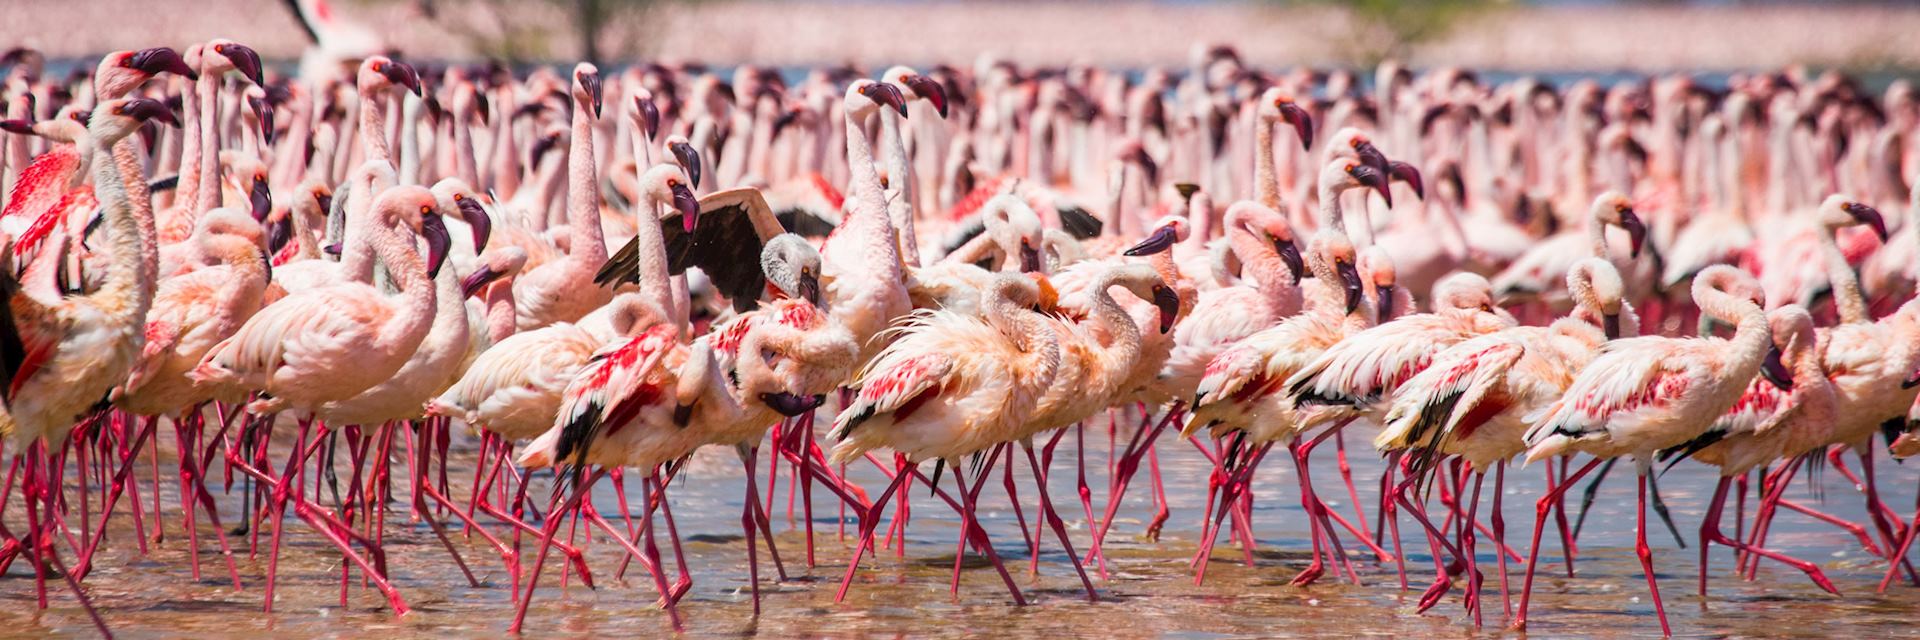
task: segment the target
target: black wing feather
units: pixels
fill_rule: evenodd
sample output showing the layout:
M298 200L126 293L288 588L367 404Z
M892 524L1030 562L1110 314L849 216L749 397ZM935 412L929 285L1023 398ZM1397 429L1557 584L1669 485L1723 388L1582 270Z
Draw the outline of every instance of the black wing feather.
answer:
M682 274L690 267L698 267L707 274L717 291L730 299L736 311L748 311L758 307L758 300L765 287L765 277L759 261L763 245L744 204L734 204L703 211L699 228L690 234L684 231L681 214L675 213L661 219L662 234L668 258L669 273L676 275Z

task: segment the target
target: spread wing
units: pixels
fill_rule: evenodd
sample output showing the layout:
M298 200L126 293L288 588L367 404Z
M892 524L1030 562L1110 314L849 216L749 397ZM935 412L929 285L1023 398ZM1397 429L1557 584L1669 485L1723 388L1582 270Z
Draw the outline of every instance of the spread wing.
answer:
M712 193L700 199L701 213L697 229L690 233L684 231L683 216L677 212L660 219L660 225L670 273L680 275L690 267L699 267L712 281L718 291L729 298L738 312L757 308L757 301L766 284L760 265L760 254L765 242L784 231L758 189L744 187ZM596 282L602 284L616 281L633 282L637 281L638 237L620 248L596 274Z

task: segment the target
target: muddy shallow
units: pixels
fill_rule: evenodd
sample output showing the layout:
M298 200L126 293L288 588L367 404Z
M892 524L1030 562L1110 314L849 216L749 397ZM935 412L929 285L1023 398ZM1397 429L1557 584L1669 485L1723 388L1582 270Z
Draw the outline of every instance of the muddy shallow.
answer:
M1402 518L1410 590L1402 590L1393 564L1354 557L1363 585L1332 573L1310 588L1286 585L1307 560L1309 539L1292 467L1281 455L1270 456L1257 475L1254 530L1259 542L1255 567L1245 567L1238 547L1221 540L1202 586L1195 586L1188 562L1195 549L1209 465L1191 445L1165 437L1160 443L1160 461L1173 513L1158 544L1139 536L1152 510L1144 467L1108 539L1110 579L1094 577L1101 601L1088 604L1068 561L1049 533L1037 578L1027 576L1026 547L996 470L982 496L980 518L1032 604L1015 608L996 572L970 554L957 599L947 592L960 519L918 486L904 558L885 548L864 564L845 603L833 602L857 530L850 516L841 538L839 506L825 489L814 492L815 567L808 569L801 504L787 520L789 474L781 473L772 517L789 580L774 585L772 565L761 548L763 612L754 617L739 524L745 482L731 450L702 451L668 494L695 582L679 609L685 631L696 636L958 636L985 633L1200 637L1352 634L1412 637L1499 635L1504 624L1494 547L1482 535L1478 557L1486 577L1486 629L1476 632L1460 608L1458 587L1427 615L1411 611L1434 566L1414 523ZM244 541L235 539L244 591L234 591L202 518L202 581L191 580L174 487L171 436L161 455L166 539L141 556L124 506L86 587L118 635L129 638L270 631L289 636L417 637L504 634L514 613L509 578L498 556L478 539L454 538L483 586L471 588L425 524L407 523L404 503L392 504L386 544L393 581L414 611L397 620L376 591L361 588L357 570L341 607L340 555L297 520L289 520L274 613L261 613L267 557L248 560ZM1733 576L1731 551L1715 548L1710 599L1695 596L1696 531L1716 475L1706 467L1688 462L1659 481L1689 548L1682 550L1658 524L1650 537L1670 619L1678 636L1815 635L1841 628L1864 638L1911 634L1916 587L1896 584L1885 596L1873 593L1885 567L1841 529L1784 511L1774 525L1769 547L1818 563L1846 596L1827 596L1793 569L1769 563L1750 584ZM1577 578L1567 578L1550 528L1532 606L1530 632L1541 637L1645 637L1659 630L1633 548L1634 488L1624 464L1601 493L1581 539ZM525 629L531 634L656 635L672 629L649 580L636 564L623 581L613 578L620 550L597 532L587 554L600 588L589 591L573 575L559 588L560 563L550 558ZM17 562L0 582L0 636L90 635L91 625L70 594L51 583L52 609L35 611L31 568ZM1534 498L1544 484L1538 467L1510 470L1504 501L1509 545L1525 554ZM1066 439L1049 481L1078 552L1084 555L1091 536L1075 491L1072 438ZM1866 515L1859 495L1841 474L1827 470L1815 490L1798 481L1788 496L1857 522ZM1364 445L1372 434L1356 426L1350 461L1371 528L1380 461ZM1331 444L1315 455L1314 482L1333 507L1353 517ZM1097 509L1104 506L1109 446L1104 427L1087 431L1087 473ZM1879 469L1887 502L1904 513L1913 503L1915 472L1882 459ZM464 502L475 451L464 436L454 445L453 494ZM1037 516L1030 469L1015 468L1029 527ZM864 462L849 471L873 495L885 486L881 474ZM599 485L594 504L617 522L617 499L609 483ZM229 525L238 509L238 491L219 500ZM1521 567L1509 565L1516 604ZM1492 479L1488 478L1481 512L1490 510ZM139 473L151 483L152 468L143 461ZM21 517L15 497L7 523ZM638 509L637 478L628 493ZM408 499L402 479L395 498Z

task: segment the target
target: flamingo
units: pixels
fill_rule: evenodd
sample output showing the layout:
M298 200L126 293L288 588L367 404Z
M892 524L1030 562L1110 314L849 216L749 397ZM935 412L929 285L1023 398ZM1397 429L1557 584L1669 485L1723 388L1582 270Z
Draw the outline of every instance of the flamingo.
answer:
M1705 269L1695 278L1692 298L1706 316L1737 326L1733 339L1642 337L1610 342L1569 385L1566 394L1535 418L1525 437L1528 461L1579 451L1598 457L1541 500L1536 515L1542 515L1553 497L1606 458L1634 455L1640 477L1636 548L1664 632L1670 634L1652 566L1652 553L1646 542L1646 481L1655 451L1680 445L1698 436L1738 401L1748 382L1761 372L1782 389L1791 389L1791 375L1770 352L1773 343L1757 282L1749 275L1729 266L1718 265ZM1537 518L1523 596L1513 626L1523 629L1544 519Z
M260 398L246 404L248 412L265 416L288 408L314 412L331 401L353 397L393 376L409 361L431 329L437 296L432 284L451 241L437 213L438 199L424 187L398 186L384 191L370 206L380 223L369 240L403 292L396 300L367 283L347 282L295 293L255 314L233 335L215 346L188 376L200 384L262 392ZM273 513L275 557L281 535L280 521L290 498L302 519L323 532L334 526L305 497L288 493L287 487L298 487L297 473L303 461L310 423L304 421L287 472L277 479L255 469L247 475L276 486ZM397 614L404 614L408 607L382 574L350 549L345 539L328 537L372 578ZM424 265L409 236L398 228L419 219L417 232L427 240L428 252ZM266 606L271 609L277 572L269 567Z
M1783 390L1768 380L1754 379L1731 410L1695 439L1660 454L1662 460L1673 458L1672 464L1688 457L1720 467L1720 477L1700 529L1700 595L1705 598L1710 544L1717 543L1782 562L1805 572L1820 588L1838 595L1838 590L1816 565L1725 537L1718 525L1731 480L1780 457L1784 451L1810 450L1825 442L1836 418L1837 396L1820 362L1813 320L1805 308L1791 304L1769 311L1768 316L1774 351L1792 381L1792 388Z
M1016 275L1000 274L983 300L982 317L935 310L916 313L899 331L899 336L859 373L859 395L836 418L830 437L836 440L829 462L839 463L884 446L902 454L908 466L932 457L953 468L964 499L963 540L983 541L975 537L972 499L958 465L959 458L995 446L994 435L1014 432L1029 418L1060 368L1060 339L1041 316L1027 308L1041 299L1035 280ZM871 547L881 510L909 473L903 467L861 520L861 540L837 598L843 598L862 555ZM979 545L1000 573L1017 603L1025 601L989 544Z
M63 452L75 423L127 375L144 347L143 323L154 298L155 278L142 253L154 240L153 219L141 215L126 198L126 182L145 180L139 175L124 176L117 162L93 162L89 171L104 208L113 256L102 287L92 293L45 301L23 293L9 271L0 276L0 294L9 306L0 321L0 397L7 409L0 416L0 433L27 454L30 475L22 490L29 514L28 544L32 545L38 604L46 606L45 580L49 566L63 575L97 626L105 633L106 627L73 576L66 571L49 538L59 486L53 479L62 478ZM149 99L120 99L101 103L93 110L85 140L95 154L110 153L114 145L150 120L179 125L163 104ZM44 511L34 505L44 499Z
M591 285L594 273L608 258L600 218L593 128L601 113L602 88L597 67L583 62L573 69L570 95L574 105L571 128L571 148L567 156L567 189L568 251L565 257L531 268L519 277L514 290L519 329L524 331L563 321L574 321L611 300L612 291ZM670 197L691 200L691 194L682 187ZM684 178L669 177L662 182L670 188ZM668 311L675 307L662 304Z
M861 361L873 358L886 342L877 338L895 319L905 316L911 309L904 281L904 268L872 155L872 148L865 132L865 121L883 107L904 112L906 106L903 96L894 85L862 79L849 85L841 105L845 121L847 157L853 180L848 193L846 216L822 246L823 270L822 281L833 319L853 333L855 340L862 345Z

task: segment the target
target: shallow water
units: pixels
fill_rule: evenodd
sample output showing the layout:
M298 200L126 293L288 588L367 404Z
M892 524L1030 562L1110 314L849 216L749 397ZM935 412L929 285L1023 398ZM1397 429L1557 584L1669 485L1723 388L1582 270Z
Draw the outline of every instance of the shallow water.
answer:
M754 617L739 526L744 481L732 451L704 450L674 483L669 495L695 584L678 609L686 632L701 636L953 636L992 634L1210 637L1350 635L1420 637L1505 636L1498 567L1490 540L1481 535L1478 558L1485 575L1486 626L1477 632L1460 608L1460 587L1424 616L1411 610L1434 571L1424 538L1409 517L1401 525L1410 589L1402 590L1393 564L1353 555L1361 586L1334 572L1307 589L1286 584L1308 561L1307 528L1292 467L1281 455L1270 456L1257 474L1253 529L1259 542L1253 568L1245 567L1238 547L1222 539L1200 587L1187 564L1195 549L1209 466L1192 445L1167 436L1158 447L1172 514L1157 544L1140 539L1153 505L1144 464L1108 539L1110 579L1094 578L1101 601L1089 604L1056 540L1045 538L1038 577L1028 577L1025 544L996 469L981 496L980 518L1031 604L1015 608L998 575L982 559L969 554L957 598L947 593L960 519L918 484L903 558L886 548L865 562L845 603L833 602L857 530L850 517L841 538L839 505L824 488L814 492L815 566L808 568L801 504L787 520L789 474L781 473L773 512L778 548L790 579L778 584L762 547L763 612ZM202 518L203 580L194 582L188 569L168 436L161 461L166 539L141 556L124 506L86 587L118 635L129 638L270 631L294 637L496 635L506 631L514 611L508 576L498 556L478 539L454 538L483 586L470 587L425 524L406 523L407 486L396 486L386 541L393 581L414 612L396 620L376 591L361 588L357 570L341 607L340 556L313 531L289 519L274 613L262 614L267 535L256 560L236 538L243 591L234 591ZM1685 462L1659 481L1689 548L1682 550L1656 522L1650 541L1675 635L1724 637L1828 634L1842 627L1855 636L1888 637L1911 634L1916 586L1895 585L1885 596L1873 593L1885 567L1843 530L1783 511L1774 525L1770 547L1818 563L1846 596L1827 596L1792 568L1767 563L1751 584L1733 576L1731 551L1715 548L1710 599L1695 596L1696 531L1716 475L1708 467ZM1578 577L1566 578L1554 530L1549 529L1530 615L1530 632L1541 637L1645 637L1659 629L1633 549L1634 491L1625 464L1602 491L1579 542ZM526 625L529 634L660 634L672 629L651 582L636 564L624 582L614 578L619 549L597 532L587 552L599 589L584 589L573 575L559 588L560 563L551 557ZM50 584L52 609L35 611L31 570L17 562L0 582L0 636L89 635L91 624L59 582ZM1503 501L1509 545L1524 554L1543 473L1536 467L1509 470ZM1049 482L1077 551L1084 555L1091 535L1076 493L1072 437L1061 446ZM1824 499L1799 481L1788 496L1857 522L1865 521L1861 498L1841 474L1828 469L1818 484ZM1366 447L1370 430L1354 428L1349 459L1371 528L1380 462ZM1325 499L1353 519L1331 443L1315 454L1314 481ZM1088 429L1086 465L1097 509L1104 507L1109 448L1105 427ZM1913 502L1914 470L1882 459L1878 467L1888 503L1903 511ZM453 495L464 502L475 452L463 436L454 444ZM1015 473L1029 527L1036 516L1031 472L1022 460ZM885 477L863 462L850 468L852 478L877 496ZM594 494L595 505L617 523L617 497L604 481ZM238 491L220 498L229 525L238 509ZM1521 567L1509 565L1517 605ZM1492 477L1488 477L1481 511L1490 510ZM629 497L638 505L639 481L629 478ZM150 488L152 468L142 462L139 472ZM17 502L6 514L10 527L20 516Z

